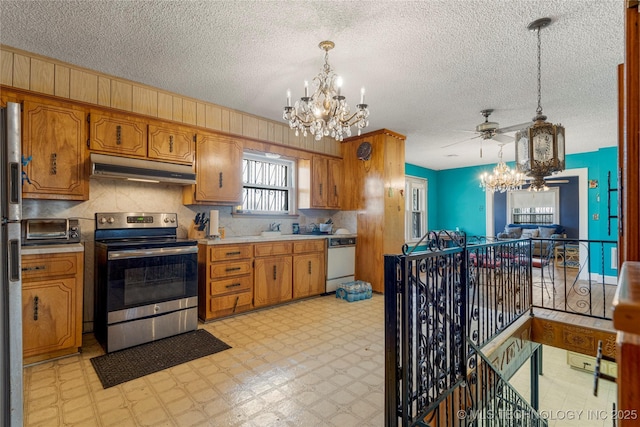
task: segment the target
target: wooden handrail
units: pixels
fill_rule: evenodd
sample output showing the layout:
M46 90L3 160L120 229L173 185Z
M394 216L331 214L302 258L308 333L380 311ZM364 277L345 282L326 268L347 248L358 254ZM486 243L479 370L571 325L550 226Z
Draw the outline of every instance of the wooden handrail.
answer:
M633 334L640 335L640 262L636 261L628 261L623 264L620 274L617 288L613 303L613 325L616 330Z

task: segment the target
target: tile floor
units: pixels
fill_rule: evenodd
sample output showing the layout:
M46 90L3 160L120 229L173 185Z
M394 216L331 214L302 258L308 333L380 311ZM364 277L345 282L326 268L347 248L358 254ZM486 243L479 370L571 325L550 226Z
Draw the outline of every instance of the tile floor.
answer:
M384 425L384 297L375 294L372 299L350 303L329 296L315 298L200 325L230 345L231 349L104 390L89 360L104 352L91 335L84 335L85 344L81 354L25 368L25 426L216 426L244 426L359 427ZM611 408L611 404L591 399L591 376L568 368L564 351L545 347L544 374L541 380L541 409ZM528 398L528 364L513 377L521 392ZM615 384L602 381L600 387L602 399L615 399ZM570 425L565 422L551 422L549 426ZM587 426L612 424L589 424L585 421L575 425Z

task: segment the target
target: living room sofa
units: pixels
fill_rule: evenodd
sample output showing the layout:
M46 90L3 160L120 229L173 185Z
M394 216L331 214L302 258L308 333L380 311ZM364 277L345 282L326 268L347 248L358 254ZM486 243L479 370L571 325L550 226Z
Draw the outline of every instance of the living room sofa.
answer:
M499 239L510 239L533 238L532 253L532 257L543 258L547 258L553 254L551 252L555 245L554 240L558 238L566 238L565 229L562 225L556 224L547 224L543 225L535 224L507 224L503 232L498 233L496 237Z

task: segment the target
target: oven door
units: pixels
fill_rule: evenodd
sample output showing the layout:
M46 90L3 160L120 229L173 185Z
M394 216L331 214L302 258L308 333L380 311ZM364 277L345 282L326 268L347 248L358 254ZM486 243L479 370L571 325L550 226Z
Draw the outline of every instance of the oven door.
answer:
M142 249L112 250L108 251L107 262L107 278L106 282L107 311L111 312L129 309L136 307L156 304L167 301L180 300L192 297L197 298L198 293L197 284L197 246L181 246L177 247L165 247Z

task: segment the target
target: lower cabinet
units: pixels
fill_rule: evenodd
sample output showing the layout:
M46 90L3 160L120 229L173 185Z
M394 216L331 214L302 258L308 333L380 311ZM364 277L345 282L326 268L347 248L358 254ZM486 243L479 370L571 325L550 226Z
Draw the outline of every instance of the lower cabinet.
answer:
M249 244L243 245L207 245L199 244L199 288L198 309L199 317L205 321L238 313L252 309L253 289L253 270L252 266L253 246Z
M22 272L23 282L22 299L23 351L24 363L27 364L78 352L82 344L83 263L84 252L40 255L22 255Z
M275 242L271 243L265 243L255 244L255 249L254 272L255 276L254 289L254 305L258 307L275 304L287 301L292 299L292 246L291 242Z
M301 298L320 294L325 291L326 279L325 254L325 239L321 240L311 240L296 242L294 244L293 271L293 298Z

